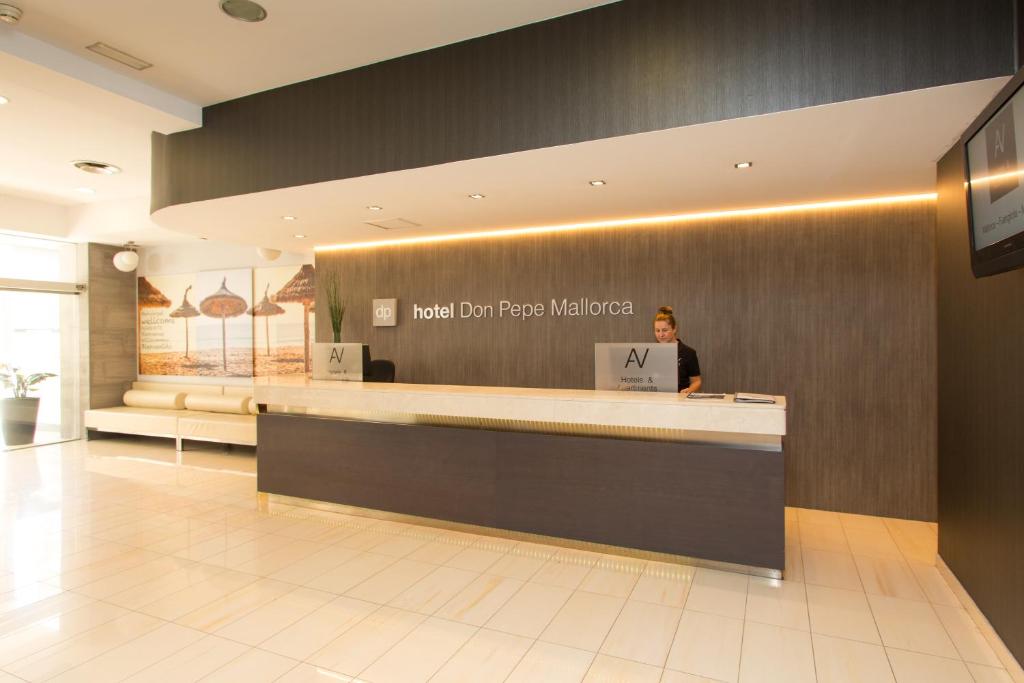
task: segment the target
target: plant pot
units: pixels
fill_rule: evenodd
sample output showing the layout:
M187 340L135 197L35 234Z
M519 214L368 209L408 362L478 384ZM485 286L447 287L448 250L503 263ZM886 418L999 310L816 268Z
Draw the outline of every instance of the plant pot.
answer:
M364 355L368 358L368 352L364 353L364 345L360 343L314 343L313 350L312 377L316 379L354 381L364 381Z
M39 397L29 397L27 398L8 398L0 399L0 418L5 444L9 446L15 446L32 444L34 440L39 403Z

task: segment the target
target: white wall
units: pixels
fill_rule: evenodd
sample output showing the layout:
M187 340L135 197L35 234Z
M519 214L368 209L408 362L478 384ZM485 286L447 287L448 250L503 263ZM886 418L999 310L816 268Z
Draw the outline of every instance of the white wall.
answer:
M300 265L313 262L313 252L285 252L275 261L265 261L258 256L256 248L211 241L196 241L195 243L166 245L140 248L139 276L182 274L207 270L254 267Z
M5 195L0 195L0 231L33 235L66 238L69 227L68 207L50 203Z

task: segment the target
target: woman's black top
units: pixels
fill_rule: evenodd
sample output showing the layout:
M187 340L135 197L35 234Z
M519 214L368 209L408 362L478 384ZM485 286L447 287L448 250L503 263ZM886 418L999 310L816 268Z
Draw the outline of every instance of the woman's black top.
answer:
M698 358L696 351L682 342L681 340L677 340L678 350L678 391L681 391L689 386L691 377L696 377L701 375Z

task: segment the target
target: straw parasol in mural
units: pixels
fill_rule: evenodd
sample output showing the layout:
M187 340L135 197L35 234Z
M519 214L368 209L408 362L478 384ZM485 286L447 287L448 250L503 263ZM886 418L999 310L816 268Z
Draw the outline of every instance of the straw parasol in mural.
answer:
M183 318L185 322L185 358L189 359L189 347L188 318L197 317L201 315L199 311L188 301L188 292L192 289L191 285L186 288L183 298L182 303L179 307L169 314L170 318Z
M169 307L172 303L166 296L155 287L144 277L139 277L138 282L138 308L156 308Z
M299 272L294 276L274 295L273 300L278 303L302 303L304 313L304 370L308 373L310 369L310 341L309 314L312 309L315 298L315 273L314 266L310 264L301 265Z
M170 307L171 301L161 292L148 281L146 277L139 277L138 282L137 305L139 316L136 326L137 339L136 340L136 348L141 350L141 311L145 308L163 308ZM140 368L141 366L141 354L140 356Z
M203 299L200 304L200 310L205 316L222 319L222 346L223 368L227 373L226 332L226 318L235 317L244 313L247 308L246 300L226 288L226 276L222 281L221 287L213 294Z
M270 356L269 333L269 317L284 314L286 310L271 301L268 294L269 290L269 282L266 287L264 296L262 300L247 311L248 314L255 317L257 316L264 317L265 321L266 347L266 355Z

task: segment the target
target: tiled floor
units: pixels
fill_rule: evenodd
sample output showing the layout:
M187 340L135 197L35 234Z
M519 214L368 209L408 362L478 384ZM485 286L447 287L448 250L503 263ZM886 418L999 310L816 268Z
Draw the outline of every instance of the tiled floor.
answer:
M794 509L787 511L787 579L777 581L355 517L322 518L258 514L251 456L209 451L189 453L179 466L168 443L114 440L63 444L0 454L0 683L11 681L365 681L376 683L429 681L628 682L694 683L704 681L1010 682L989 645L934 567L936 529L931 524Z

